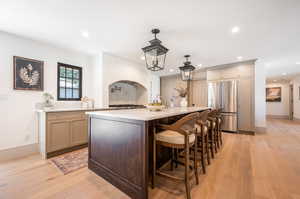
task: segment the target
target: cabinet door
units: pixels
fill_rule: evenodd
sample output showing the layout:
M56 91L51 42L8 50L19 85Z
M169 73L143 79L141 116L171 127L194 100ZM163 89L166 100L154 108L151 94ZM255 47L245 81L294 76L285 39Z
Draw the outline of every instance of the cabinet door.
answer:
M71 146L73 146L87 143L88 141L88 121L85 119L81 119L83 120L75 120L71 121L70 125L71 131L70 135L71 139Z
M70 125L69 121L48 121L47 124L47 152L51 152L59 150L66 148L70 146Z

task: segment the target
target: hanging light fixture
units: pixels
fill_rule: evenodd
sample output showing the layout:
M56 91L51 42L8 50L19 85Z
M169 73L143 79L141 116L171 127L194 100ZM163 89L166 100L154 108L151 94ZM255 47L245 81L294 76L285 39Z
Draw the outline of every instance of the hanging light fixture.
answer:
M186 55L184 56L186 59L185 63L184 61L184 66L179 67L179 68L181 72L181 77L183 81L193 80L192 79L192 73L195 69L195 67L191 65L191 62L189 60L190 55Z
M150 45L143 48L142 49L144 53L145 56L146 66L148 70L155 71L163 70L164 68L166 56L168 49L162 45L161 46L161 41L155 36L161 31L158 29L153 29L152 32L154 35L154 39L150 41L149 40Z

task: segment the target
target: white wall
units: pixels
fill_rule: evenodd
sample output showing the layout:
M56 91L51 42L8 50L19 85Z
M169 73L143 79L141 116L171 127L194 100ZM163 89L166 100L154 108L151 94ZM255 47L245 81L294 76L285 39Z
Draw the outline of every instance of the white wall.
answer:
M147 90L148 96L149 101L151 96L160 95L159 84L159 78L148 71L144 65L133 62L116 56L110 54L104 53L103 55L102 68L103 72L100 78L102 78L102 87L103 91L102 95L103 99L103 107L108 106L109 102L109 85L115 82L122 80L126 80L136 82L144 86Z
M286 116L286 118L289 114L289 83L269 83L265 86L268 88L277 87L281 87L281 96L282 94L281 102L267 102L266 109L266 114L269 116Z
M262 128L266 128L266 100L265 102L266 95L265 91L266 79L266 75L265 68L264 64L258 61L257 61L255 65L255 72L254 70L255 76L255 86L254 90L255 106L255 128L257 129Z
M83 67L83 96L93 96L93 71L88 69L91 63L91 57L83 54L50 46L46 44L37 42L5 33L0 32L0 105L1 112L0 119L1 134L0 143L0 150L36 143L38 137L35 107L37 103L42 101L42 92L32 91L17 91L13 90L13 55L45 61L44 62L44 91L49 92L56 97L57 87L57 62L65 63ZM59 103L60 106L79 106L78 102L66 102L64 103Z
M300 90L299 91L300 87L300 77L298 77L293 80L293 89L294 105L294 118L296 119L300 119L300 92L299 94Z

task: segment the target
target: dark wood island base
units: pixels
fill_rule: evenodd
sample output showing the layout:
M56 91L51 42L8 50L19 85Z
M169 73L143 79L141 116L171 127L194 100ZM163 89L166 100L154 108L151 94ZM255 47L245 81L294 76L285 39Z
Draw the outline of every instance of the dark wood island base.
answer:
M88 168L118 188L132 198L137 199L148 199L149 170L153 170L149 166L149 159L152 146L153 126L159 120L171 117L179 117L192 112L207 110L209 108L204 107L200 108L193 107L165 113L150 113L147 109L133 110L112 111L94 112L89 113L89 146ZM139 116L139 114L149 114L149 117L142 117L146 115Z

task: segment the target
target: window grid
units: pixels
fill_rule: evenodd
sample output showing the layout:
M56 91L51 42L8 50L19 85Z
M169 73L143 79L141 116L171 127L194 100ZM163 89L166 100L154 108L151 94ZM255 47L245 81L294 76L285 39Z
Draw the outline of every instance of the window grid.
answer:
M66 64L58 63L58 82L57 99L60 101L76 101L81 99L82 95L82 68L79 67ZM62 82L64 82L64 85L61 85ZM61 94L64 93L64 95Z

